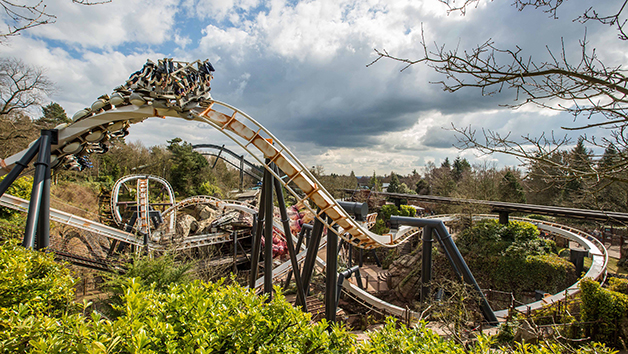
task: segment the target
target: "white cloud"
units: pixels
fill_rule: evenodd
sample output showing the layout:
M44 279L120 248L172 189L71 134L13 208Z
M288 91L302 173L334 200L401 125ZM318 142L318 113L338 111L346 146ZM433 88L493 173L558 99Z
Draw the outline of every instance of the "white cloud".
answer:
M30 33L39 37L61 41L68 44L74 44L89 48L108 48L130 42L138 42L146 44L159 44L172 38L175 15L178 9L176 0L127 0L92 6L81 6L66 0L52 0L47 3L47 11L57 16L56 24L43 26L32 29Z

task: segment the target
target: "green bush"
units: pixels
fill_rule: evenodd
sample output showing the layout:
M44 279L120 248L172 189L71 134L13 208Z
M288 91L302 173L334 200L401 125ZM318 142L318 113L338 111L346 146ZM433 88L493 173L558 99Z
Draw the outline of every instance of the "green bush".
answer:
M628 295L628 279L616 278L611 278L609 279L608 290L609 290L621 293L626 294Z
M592 339L616 346L620 344L619 341L628 342L628 335L626 325L626 319L628 315L628 295L613 291L600 288L600 284L590 278L586 278L581 280L580 284L582 304L581 311L582 322L588 323L585 327L587 333Z
M52 254L28 250L18 245L16 240L12 240L0 245L0 313L2 317L12 311L16 311L24 306L28 305L29 311L58 314L68 309L74 297L74 280L70 275L69 270L59 263L55 262Z
M124 301L123 296L126 290L129 279L134 279L141 284L158 292L166 292L171 284L182 284L191 281L187 273L193 267L193 263L184 263L176 264L173 256L168 254L158 257L135 256L126 266L124 273L107 274L103 288L111 294L104 304L108 313L114 317L122 315L120 308Z
M395 205L391 204L385 204L387 205L383 205L380 211L380 216L384 221L388 221L392 215L400 215L400 213L398 209Z
M513 291L517 293L525 291L543 290L552 293L556 293L575 282L577 278L574 267L571 263L557 255L557 248L555 242L540 238L540 232L536 226L526 222L512 221L507 225L499 224L497 220L482 220L461 232L456 242L462 254L478 279L483 279L486 287L493 287L506 291Z
M406 205L401 205L400 208L400 216L415 217L416 215L416 209L410 206Z
M496 347L494 339L480 334L475 342L465 345L459 344L435 333L428 329L423 322L413 328L409 328L402 324L398 324L394 320L389 318L384 327L378 331L370 333L369 340L361 343L357 349L357 354L394 354L429 353L433 354L444 353L464 354L462 353L477 354L504 353L523 354L549 354L568 353L581 354L588 353L609 354L617 352L599 343L592 343L586 344L579 348L571 348L567 345L547 340L537 345L532 345L528 343L508 343L511 345Z
M30 196L32 191L33 183L33 178L30 176L24 176L14 181L11 186L7 189L6 193L19 198L30 200ZM12 216L21 213L15 210L4 207L0 207L0 219L8 219ZM5 175L0 177L0 183L7 176Z
M72 352L76 353L99 352L132 353L249 353L254 351L262 353L351 353L356 342L350 334L336 326L327 331L328 325L325 321L310 325L310 315L295 308L279 293L270 302L266 302L266 297L255 296L253 291L236 285L224 286L220 283L210 284L197 281L191 283L170 285L166 292L159 292L133 279L128 282L120 309L124 314L114 320L105 319L96 313L90 315L76 314L64 316L57 320L44 316L39 317L14 315L9 318L7 328L0 335L0 350L5 352L24 351L48 353Z
M496 286L500 289L508 289L515 292L541 290L552 294L557 293L566 288L577 280L577 276L575 270L575 266L571 263L555 254L544 254L542 255L531 255L524 258L512 257L502 257L497 263L497 268L494 273L494 279Z

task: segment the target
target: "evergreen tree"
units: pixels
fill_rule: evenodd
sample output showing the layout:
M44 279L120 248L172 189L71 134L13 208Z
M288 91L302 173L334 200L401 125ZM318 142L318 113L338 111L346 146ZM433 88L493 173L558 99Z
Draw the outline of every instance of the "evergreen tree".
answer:
M451 169L449 168L451 168L451 164L447 156L444 161L441 164L441 168Z
M381 191L381 183L377 177L375 172L374 170L373 175L369 181L369 188L374 191Z
M415 189L416 193L422 195L428 195L431 193L431 189L429 183L425 180L427 179L420 179L416 184Z
M198 189L209 175L208 171L209 163L202 155L192 149L192 145L179 138L175 138L168 141L169 144L167 148L172 154L171 178L170 182L174 190L183 196L189 196L197 194Z
M465 159L467 158L462 159L458 156L454 161L453 165L452 174L454 181L459 182L462 178L464 174L465 173L471 170L471 166L470 163Z
M584 138L580 137L575 147L570 152L568 158L568 165L571 170L568 174L568 180L565 186L565 190L566 196L570 199L575 195L581 195L584 191L584 183L582 178L577 177L575 171L581 172L587 172L591 163L592 152L584 146Z
M71 123L72 121L67 115L64 109L59 104L55 102L51 102L51 103L47 105L42 107L42 111L43 115L37 122L53 125L55 126L62 123Z
M500 200L506 202L522 203L526 203L526 198L525 193L522 186L516 176L509 169L504 175L499 185Z
M400 191L400 182L397 175L393 172L391 172L391 179L389 185L387 189L387 192L392 193L399 193Z

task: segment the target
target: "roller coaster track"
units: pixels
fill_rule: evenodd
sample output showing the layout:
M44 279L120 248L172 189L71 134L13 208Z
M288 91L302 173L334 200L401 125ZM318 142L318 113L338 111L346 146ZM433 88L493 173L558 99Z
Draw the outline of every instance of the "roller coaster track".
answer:
M299 201L310 201L320 209L315 211L308 203L304 204L328 230L337 234L347 242L359 248L370 249L378 247L395 247L417 233L417 229L402 229L394 234L379 235L371 232L363 225L352 219L293 153L268 130L244 112L228 104L212 99L209 93L209 83L213 69L207 62L196 61L192 63L176 62L167 59L156 64L150 62L110 95L103 95L89 107L76 113L71 124L58 126L58 143L52 146L51 164L60 166L64 160L74 158L83 151L92 152L106 152L106 141L112 137L126 135L128 126L152 117L163 117L168 116L207 123L228 137L246 151L278 180ZM139 243L133 235L84 219L51 209L51 219L104 235L108 237L133 244ZM349 284L349 290L363 300L398 316L408 315L407 311L394 307ZM0 176L9 172L28 151L24 150L0 162ZM606 261L600 262L598 256L607 260L608 255L603 251L591 249L595 265L591 267L598 273L594 278L598 278L605 270ZM28 202L5 195L0 200L0 205L28 210ZM274 278L289 270L289 264L277 267L273 272ZM288 177L284 180L274 172L273 163ZM306 195L300 195L290 186L292 182ZM583 247L598 246L591 240L590 245L583 241ZM574 238L580 240L587 239L573 233ZM557 227L556 232L568 232ZM328 224L325 214L332 220Z
M243 155L239 155L227 148L223 144L222 146L213 144L197 144L192 146L192 148L197 150L202 149L211 149L218 150L218 153L212 153L200 151L201 154L219 158L228 163L234 167L241 170L242 172L255 179L261 182L263 174L263 170L254 164L245 159ZM237 165L228 159L221 155L223 151L241 162L241 165ZM252 170L250 171L254 171L258 174L254 174L244 169L244 165L245 165Z
M564 217L604 222L624 224L628 223L628 213L624 213L608 211L583 209L541 205L480 200L447 197L426 195L408 194L381 192L370 191L370 194L379 195L400 199L413 200L431 203L460 205L469 204L482 205L490 207L493 212L512 212L531 213L559 217ZM350 189L340 189L346 193L354 193L360 190Z
M214 100L210 97L208 89L199 93L199 87L204 87L209 79L199 83L191 80L204 72L200 61L191 64L178 62L170 70L173 82L182 87L184 86L180 77L175 77L178 72L189 76L188 85L183 92L174 84L167 87L156 85L154 77L142 76L144 72L155 73L154 64L146 65L142 72L137 73L123 86L117 89L111 96L105 95L92 104L91 109L86 109L74 115L75 121L67 126L63 125L58 127L58 144L52 146L52 159L55 163L67 156L79 153L84 149L95 150L94 144L102 144L107 136L124 133L129 124L138 123L150 117L170 116L207 123L223 133L250 154L275 177L279 178L272 168L273 163L289 177L285 180L279 179L287 191L300 201L310 200L321 210L314 211L309 205L305 204L323 224L347 242L361 248L370 249L378 247L394 247L408 238L411 234L395 234L379 235L371 232L354 221L289 149L283 144L269 131L245 113L231 105ZM5 175L26 152L25 150L0 162L0 175ZM306 196L301 196L289 186L293 182ZM329 216L332 221L329 224L323 214ZM168 66L171 61L165 65L168 72ZM195 69L194 64L198 65L199 69ZM337 224L339 229L333 228Z

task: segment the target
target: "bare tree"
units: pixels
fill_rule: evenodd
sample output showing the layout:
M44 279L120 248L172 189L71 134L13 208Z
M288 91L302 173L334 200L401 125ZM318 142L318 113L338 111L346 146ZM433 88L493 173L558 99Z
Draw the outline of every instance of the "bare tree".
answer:
M25 110L33 106L39 105L46 94L50 93L53 88L53 84L44 74L42 69L32 66L27 65L20 60L13 58L4 58L0 60L0 116L7 116L11 117L10 114Z
M30 4L22 4L23 1L5 0L0 0L0 7L4 11L7 21L7 27L5 31L0 32L0 42L11 36L19 35L23 31L35 27L56 22L56 16L47 12L47 7L43 0L36 1L31 1ZM93 5L112 2L112 0L93 1L83 0L72 0L73 3L84 5Z
M448 49L438 44L428 45L422 34L422 56L416 59L401 58L390 54L385 50L375 50L378 56L369 66L383 58L393 59L405 64L402 70L422 62L447 78L434 83L441 85L445 91L454 92L467 87L479 88L484 95L493 95L510 88L516 92L516 103L507 106L514 108L531 104L548 109L571 113L575 118L586 119L586 123L562 128L566 130L583 131L583 137L588 144L602 148L613 147L622 155L613 165L600 164L598 159L593 159L585 166L573 166L566 160L553 158L556 153L573 142L565 136L543 135L536 137L528 136L514 137L509 134L503 135L491 130L483 130L479 133L471 127L452 127L458 133L459 147L463 149L475 149L485 154L504 153L515 156L530 168L534 164L544 165L548 169L558 169L557 178L577 179L582 178L626 182L628 139L625 135L628 124L628 76L621 66L607 66L598 59L595 48L590 47L585 33L584 39L580 41L579 59L573 62L566 52L564 42L557 52L547 48L551 60L539 62L523 55L522 49L516 45L514 49L501 49L490 39L470 50ZM624 30L627 0L619 2L617 9L609 15L600 13L591 7L575 20L583 23L594 21L617 28L619 41L628 40ZM515 0L513 4L519 10L529 7L540 9L557 19L557 12L564 0ZM438 0L449 7L449 11L464 14L471 7L477 6L481 0ZM610 130L610 137L601 139L586 135L586 130L592 128L606 128Z

